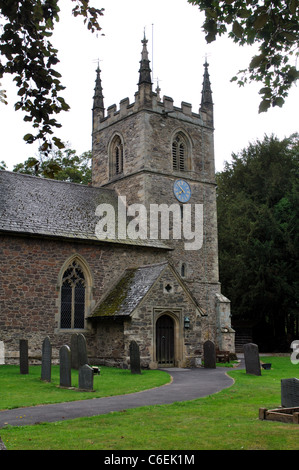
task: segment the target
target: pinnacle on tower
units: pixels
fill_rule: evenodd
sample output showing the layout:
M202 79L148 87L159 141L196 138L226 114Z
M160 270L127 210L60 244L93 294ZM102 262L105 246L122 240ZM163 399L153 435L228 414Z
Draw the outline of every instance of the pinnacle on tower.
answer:
M104 116L104 109L105 111L104 104L104 99L101 81L100 74L101 71L98 63L98 66L96 72L97 74L95 88L93 108L94 112L96 110L100 112L103 118Z
M205 67L202 91L202 97L201 101L200 112L203 111L205 114L206 118L206 122L209 126L213 127L214 125L213 108L213 104L211 86L209 74L208 69L208 64L206 59L204 66Z
M205 67L203 84L202 93L201 108L204 109L212 109L213 105L212 95L210 79L208 69L209 64L208 64L206 59L204 66Z
M148 41L145 36L144 32L144 37L142 41L143 47L140 64L139 75L139 81L138 85L140 85L143 83L147 83L151 85L152 85L151 76L150 62L148 58L148 54L147 45Z

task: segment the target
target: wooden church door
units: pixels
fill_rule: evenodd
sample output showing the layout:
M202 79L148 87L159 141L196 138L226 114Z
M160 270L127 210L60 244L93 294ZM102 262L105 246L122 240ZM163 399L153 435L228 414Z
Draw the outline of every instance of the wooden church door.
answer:
M174 366L174 322L172 318L167 315L163 315L157 320L156 325L156 349L157 361L159 365L168 366Z

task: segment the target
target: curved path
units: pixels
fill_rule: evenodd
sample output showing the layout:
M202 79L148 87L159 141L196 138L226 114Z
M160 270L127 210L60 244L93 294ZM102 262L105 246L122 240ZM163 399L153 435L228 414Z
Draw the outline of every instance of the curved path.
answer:
M152 405L169 404L179 401L187 401L210 395L230 386L234 383L233 379L229 377L226 372L233 369L219 367L215 369L206 369L202 368L190 369L181 369L171 368L163 370L172 376L172 383L156 388L136 393L118 396L99 398L63 403L13 409L0 411L0 429L6 425L19 426L30 425L45 422L52 422L70 419L100 415L115 411Z

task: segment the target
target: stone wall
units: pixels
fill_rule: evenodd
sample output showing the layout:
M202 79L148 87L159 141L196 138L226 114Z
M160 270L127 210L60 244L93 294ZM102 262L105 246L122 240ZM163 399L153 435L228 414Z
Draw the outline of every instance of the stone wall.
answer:
M53 345L53 356L58 358L58 348L64 344L70 344L70 338L73 330L59 330L59 297L60 293L59 282L62 268L72 255L78 255L89 269L92 282L88 304L88 314L104 294L119 277L127 267L160 262L164 257L164 251L127 246L118 246L105 243L89 244L46 239L5 236L0 236L1 253L0 288L0 340L5 344L5 363L18 362L19 352L19 339L27 339L29 344L29 353L31 360L40 360L42 344L45 337L49 336ZM94 356L96 351L95 331L88 321L83 332L86 337L90 356Z

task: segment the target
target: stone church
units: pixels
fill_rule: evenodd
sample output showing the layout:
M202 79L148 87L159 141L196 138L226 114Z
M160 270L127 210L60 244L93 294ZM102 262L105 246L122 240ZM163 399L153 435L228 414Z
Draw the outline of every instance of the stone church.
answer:
M43 339L48 335L51 340L54 358L58 358L60 346L69 344L73 333L83 333L86 339L90 364L130 367L129 346L133 339L139 344L142 368L172 367L195 367L200 365L205 340L213 340L219 350L234 352L234 332L231 327L229 300L222 296L218 273L216 194L213 139L213 103L207 62L204 66L201 104L198 112L193 112L191 104L184 102L177 108L169 96L160 97L160 89L153 90L146 38L143 38L138 87L133 104L127 98L105 109L99 67L97 71L93 108L92 151L92 184L87 186L41 178L0 170L0 341L4 343L5 363L18 363L19 339L28 339L30 361L40 360Z

